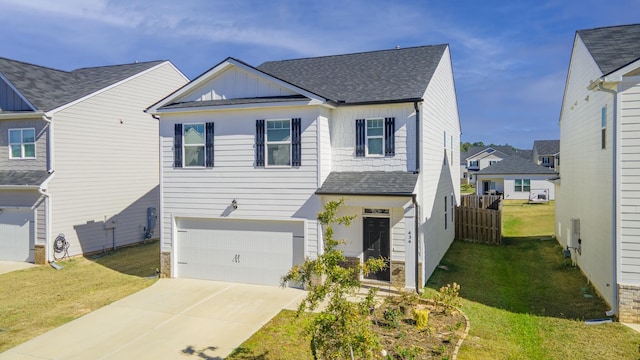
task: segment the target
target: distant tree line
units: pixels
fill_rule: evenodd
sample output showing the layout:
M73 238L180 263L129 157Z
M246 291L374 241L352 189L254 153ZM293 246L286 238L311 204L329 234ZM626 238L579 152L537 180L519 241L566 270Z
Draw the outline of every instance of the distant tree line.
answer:
M474 142L472 143L468 142L460 143L460 151L463 152L467 152L470 147L473 146L512 146L507 143L506 143L503 145L498 145L491 143L493 144L486 145L481 141L477 141L479 142Z

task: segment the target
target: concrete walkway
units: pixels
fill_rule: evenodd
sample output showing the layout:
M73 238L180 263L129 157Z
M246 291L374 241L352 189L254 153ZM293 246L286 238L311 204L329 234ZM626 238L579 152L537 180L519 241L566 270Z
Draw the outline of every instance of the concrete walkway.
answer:
M0 354L0 359L32 360L37 359L195 359L223 359L274 316L283 308L295 308L307 293L301 290L264 286L185 279L160 279L156 284L135 294L93 312Z
M36 266L35 264L24 262L12 261L0 260L0 274L8 273L14 271L26 269Z

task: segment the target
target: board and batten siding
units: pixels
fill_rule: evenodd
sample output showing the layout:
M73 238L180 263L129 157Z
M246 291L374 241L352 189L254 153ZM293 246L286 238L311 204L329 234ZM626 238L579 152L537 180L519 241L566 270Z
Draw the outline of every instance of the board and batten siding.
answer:
M59 111L53 117L55 132L55 176L48 186L52 197L52 237L62 232L70 243L69 253L73 255L107 249L143 240L148 207L159 208L158 147L158 121L143 112L147 107L186 83L186 79L169 63L165 63Z
M620 97L620 142L619 175L620 179L619 188L620 200L619 207L620 269L619 283L636 286L640 285L640 77L629 77L621 84Z
M38 170L43 171L47 170L47 151L48 123L39 118L31 119L0 120L0 170L28 171ZM31 128L35 129L36 139L35 147L36 151L35 159L10 159L9 134L9 129L24 129Z
M388 105L348 106L333 110L330 122L331 146L333 165L333 171L415 171L415 137L406 134L415 134L415 116L413 104ZM355 157L356 146L355 119L361 119L386 118L395 117L395 155L391 157L375 156Z
M15 92L13 88L0 77L0 111L27 111L32 110L26 102L22 98L19 94Z
M422 231L420 258L423 263L423 276L424 282L428 279L448 249L455 236L455 227L451 219L451 195L454 195L455 203L459 203L460 185L460 157L459 153L460 133L460 127L456 95L449 49L448 46L438 65L426 90L421 108L421 129L422 147L420 164L421 164L419 184L420 214L420 224ZM444 196L447 196L447 217L445 218ZM445 132L447 145L445 148ZM445 230L445 221L448 222Z
M580 38L576 35L567 81L560 122L560 152L563 160L560 169L561 186L556 189L556 236L562 247L568 246L571 233L571 219L580 219L580 234L582 241L581 254L573 257L594 286L610 305L613 301L611 286L613 276L611 260L612 254L612 160L613 99L610 94L598 91L591 91L587 89L591 81L598 79L602 74ZM607 124L606 149L601 148L601 111L602 107L607 107Z
M318 187L318 149L316 120L319 112L313 107L296 107L235 110L175 115L163 114L160 126L162 180L162 249L170 252L172 245L173 217L184 217L275 220L307 219L307 256L315 256L318 248L317 237L318 229L316 217L320 206L319 199L314 193ZM255 124L257 119L288 119L301 117L301 167L254 167ZM214 122L214 168L173 168L173 147L174 123L199 123ZM231 202L235 199L238 205L236 210L231 211Z
M201 101L227 99L246 98L274 96L281 96L296 95L293 91L284 88L264 79L235 66L232 66L218 74L205 85L184 96L178 100L182 102L195 101Z

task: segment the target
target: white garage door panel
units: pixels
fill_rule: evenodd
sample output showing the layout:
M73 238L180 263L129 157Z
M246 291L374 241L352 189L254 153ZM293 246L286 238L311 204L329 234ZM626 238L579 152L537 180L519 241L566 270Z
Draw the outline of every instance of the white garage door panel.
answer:
M0 214L0 260L23 261L33 262L33 213L30 209L25 210L21 209L8 209L4 208Z
M278 285L282 276L291 268L293 261L293 234L289 232L271 232L228 230L189 229L178 231L177 268L177 276L181 277L260 284Z

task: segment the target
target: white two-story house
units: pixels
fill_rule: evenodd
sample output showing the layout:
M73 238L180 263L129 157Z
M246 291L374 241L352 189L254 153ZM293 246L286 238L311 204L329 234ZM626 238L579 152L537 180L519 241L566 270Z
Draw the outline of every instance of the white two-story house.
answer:
M343 249L350 261L362 261L374 256L388 259L388 268L369 277L375 280L410 288L422 287L454 239L454 208L459 196L459 144L460 126L448 44L269 62L255 67L233 58L227 58L147 110L160 122L161 206L161 270L164 276L198 278L275 285L292 266L323 252L323 230L317 220L317 214L328 200L345 199L341 212L357 216L350 228L336 227L335 237L346 240Z
M575 36L560 118L560 151L562 155L560 179L556 181L556 236L561 245L568 248L574 261L588 277L590 282L611 306L608 316L617 315L621 321L640 323L640 314L637 305L640 300L640 52L640 24L581 30Z

